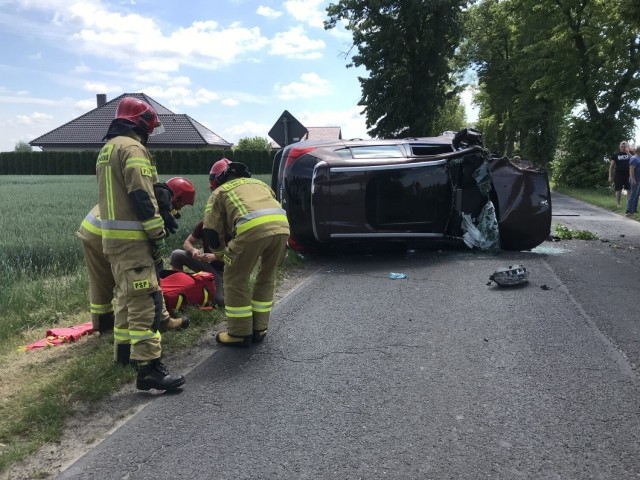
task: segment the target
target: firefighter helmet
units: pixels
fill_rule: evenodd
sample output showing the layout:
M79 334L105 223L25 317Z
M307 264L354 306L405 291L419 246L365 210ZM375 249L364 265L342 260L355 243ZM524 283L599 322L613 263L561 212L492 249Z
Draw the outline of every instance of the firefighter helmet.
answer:
M214 190L219 186L225 183L232 175L239 178L243 177L248 178L252 176L246 164L238 162L232 162L225 158L224 158L213 164L210 174L210 181L211 189Z
M226 171L228 166L232 163L229 159L223 158L214 163L211 168L209 177L211 190L214 190L223 183L218 181L221 175Z
M164 128L161 123L155 110L147 103L134 97L124 97L119 103L116 112L115 118L127 120L135 124L146 134L150 136L156 135L164 132Z
M195 188L192 182L183 177L172 177L166 183L171 189L173 194L172 197L172 202L174 206L182 205L194 205L195 193Z

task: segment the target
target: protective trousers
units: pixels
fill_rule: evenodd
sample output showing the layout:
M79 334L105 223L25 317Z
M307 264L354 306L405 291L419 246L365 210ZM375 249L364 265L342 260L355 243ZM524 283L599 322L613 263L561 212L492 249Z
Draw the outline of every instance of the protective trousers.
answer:
M90 295L90 309L92 325L97 332L99 328L99 316L113 313L114 310L112 301L114 293L115 281L111 269L111 265L103 253L102 248L102 238L96 235L94 242L86 238L81 238L81 242L84 256L88 271Z
M114 348L117 355L118 345L131 344L130 360L143 361L158 359L161 355L161 337L158 327L163 314L163 299L160 291L150 244L137 242L121 253L107 255L116 284L116 301L114 339Z
M254 331L261 331L267 329L272 308L276 276L278 267L282 265L286 257L288 235L278 234L247 242L243 241L241 237L230 241L224 255L225 264L224 275L225 311L229 335L240 337L250 336ZM260 263L252 292L249 287L250 276L259 260Z

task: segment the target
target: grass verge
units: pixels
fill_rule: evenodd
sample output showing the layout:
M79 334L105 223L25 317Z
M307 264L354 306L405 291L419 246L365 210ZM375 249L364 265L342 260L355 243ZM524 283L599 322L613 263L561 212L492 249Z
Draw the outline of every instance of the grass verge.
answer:
M96 334L82 338L77 342L40 350L19 352L17 347L43 336L42 327L3 339L0 343L0 369L4 372L0 381L0 474L18 461L25 459L48 443L56 443L63 436L66 420L77 411L79 406L85 406L98 401L116 392L124 385L133 381L136 376L132 368L116 365L113 361L112 335L100 336ZM162 343L163 351L175 356L194 345L211 331L212 326L224 321L224 314L221 310L205 311L190 309L187 313L192 321L188 330L163 334ZM302 267L303 259L292 251L278 273L277 283L280 284L289 273ZM66 317L58 326L67 326L86 322L87 312Z

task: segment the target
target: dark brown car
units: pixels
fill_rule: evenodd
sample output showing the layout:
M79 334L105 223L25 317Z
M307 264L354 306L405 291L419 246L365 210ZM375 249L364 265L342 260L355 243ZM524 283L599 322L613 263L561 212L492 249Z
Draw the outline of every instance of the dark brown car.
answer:
M414 245L434 241L450 241L475 246L519 250L533 249L549 236L551 221L551 202L548 178L544 171L519 169L506 158L493 158L482 145L480 132L465 129L454 136L389 140L341 140L329 142L305 141L289 145L275 156L272 174L272 187L287 213L291 227L292 244L304 249L333 249L359 242L397 241ZM495 242L491 242L491 219L495 227ZM474 233L482 242L473 244Z

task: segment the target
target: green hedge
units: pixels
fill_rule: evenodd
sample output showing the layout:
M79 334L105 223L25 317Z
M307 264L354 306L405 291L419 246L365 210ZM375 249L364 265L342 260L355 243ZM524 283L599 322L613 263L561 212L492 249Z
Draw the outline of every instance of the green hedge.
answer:
M271 174L271 168L275 152L243 150L235 149L233 150L156 150L152 151L160 173L181 174L207 174L214 162L224 157L234 161L245 163L251 172L257 174ZM0 152L0 175L87 175L95 173L95 164L98 152L94 151L70 152Z

